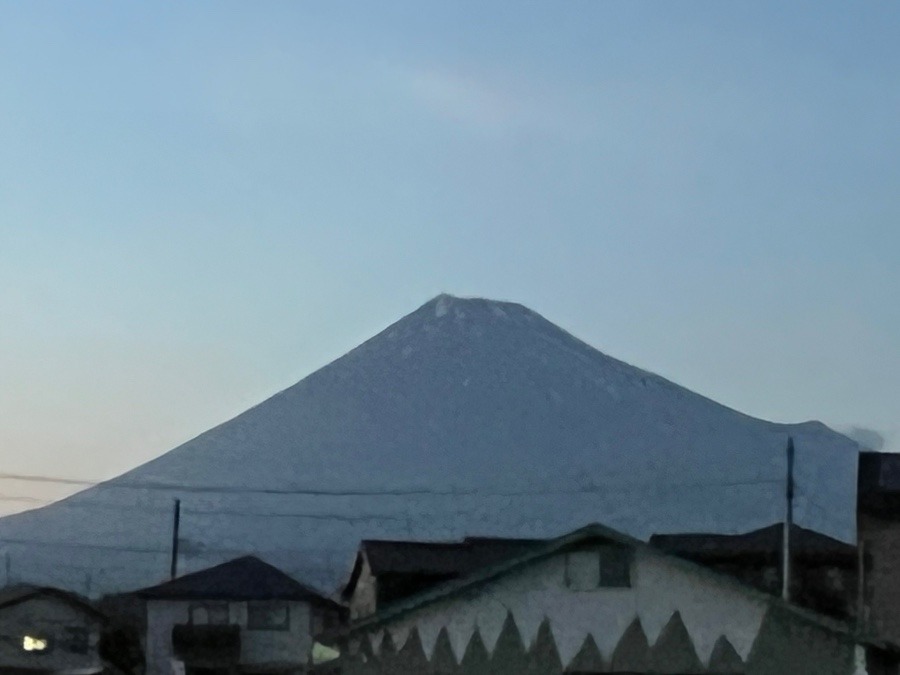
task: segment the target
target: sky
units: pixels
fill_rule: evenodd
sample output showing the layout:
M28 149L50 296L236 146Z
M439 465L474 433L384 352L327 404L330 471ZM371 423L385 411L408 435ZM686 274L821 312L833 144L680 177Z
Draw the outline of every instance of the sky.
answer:
M820 420L843 432L859 428L872 445L900 452L900 5L894 2L431 2L19 2L0 1L0 474L107 479L153 458L303 378L441 292L521 302L607 354L651 370L742 412L776 421ZM29 508L79 487L1 478L0 513Z

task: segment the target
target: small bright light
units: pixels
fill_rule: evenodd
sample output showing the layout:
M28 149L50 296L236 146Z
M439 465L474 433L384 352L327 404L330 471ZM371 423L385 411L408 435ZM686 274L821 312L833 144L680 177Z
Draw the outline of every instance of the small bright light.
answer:
M42 651L47 648L48 642L46 638L37 638L30 636L24 636L22 646L25 651Z

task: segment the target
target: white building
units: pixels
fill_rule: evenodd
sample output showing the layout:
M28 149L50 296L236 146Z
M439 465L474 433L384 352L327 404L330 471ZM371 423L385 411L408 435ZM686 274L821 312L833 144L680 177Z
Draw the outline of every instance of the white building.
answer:
M146 675L232 675L236 673L304 673L311 664L314 638L335 628L340 620L341 606L256 557L244 557L134 593L146 601L146 636L145 643Z
M602 526L592 525L467 576L398 600L350 626L344 651L344 675L447 673L458 675L549 675L609 672L638 674L743 673L750 675L896 675L899 652L894 647L858 636L848 625L782 601L705 567L677 558Z

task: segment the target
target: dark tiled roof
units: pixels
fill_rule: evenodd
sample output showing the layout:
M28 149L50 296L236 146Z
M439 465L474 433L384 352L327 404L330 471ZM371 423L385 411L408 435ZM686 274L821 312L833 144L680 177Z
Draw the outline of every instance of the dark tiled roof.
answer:
M477 538L469 538L459 542L437 543L398 541L366 540L361 545L374 574L396 573L401 574L454 575L465 574L485 565L492 564L511 556L520 554L532 547L541 540L520 540Z
M778 523L767 527L746 533L733 535L711 534L687 534L653 535L648 542L653 546L667 552L696 559L724 558L767 557L779 555L782 547L783 525ZM791 530L790 543L793 557L826 560L855 564L857 557L856 547L811 530L794 525Z
M361 570L361 558L364 554L374 575L418 575L445 578L454 578L466 575L482 567L495 564L503 560L520 555L546 540L481 537L468 537L458 542L425 542L386 540L363 540L351 575L343 591L343 597L348 598L352 593Z
M306 601L339 606L322 594L298 582L280 570L253 556L246 556L203 570L182 576L155 586L135 591L135 595L149 599L216 599L239 600L266 600L273 599Z
M26 584L17 584L0 589L0 609L22 602L37 596L47 596L55 598L88 612L104 620L106 616L87 599L75 593L56 588L37 586Z

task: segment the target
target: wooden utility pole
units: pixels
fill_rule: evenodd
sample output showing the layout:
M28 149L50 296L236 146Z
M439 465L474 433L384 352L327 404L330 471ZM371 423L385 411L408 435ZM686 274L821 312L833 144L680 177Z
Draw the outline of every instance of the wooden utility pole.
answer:
M790 600L791 565L790 538L793 521L794 475L794 456L795 452L793 438L789 436L787 446L787 469L786 492L786 511L783 532L782 561L782 598L786 601Z
M180 514L180 499L175 499L173 521L173 535L172 544L171 567L171 577L172 579L176 578L177 574L178 548L179 540Z

